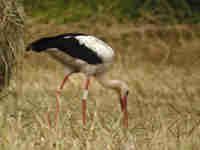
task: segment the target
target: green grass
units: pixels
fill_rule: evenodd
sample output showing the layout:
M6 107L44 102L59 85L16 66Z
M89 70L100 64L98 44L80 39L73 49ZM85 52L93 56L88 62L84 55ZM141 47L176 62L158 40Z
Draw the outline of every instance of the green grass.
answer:
M165 1L157 0L159 1L147 0L133 0L135 1L130 0L126 0L122 1L118 0L113 1L109 0L105 1L106 0L100 0L96 1L92 0L58 0L57 1L51 0L45 0L41 1L37 0L35 1L24 1L25 9L28 15L35 17L40 17L42 22L48 22L52 19L56 19L57 23L62 24L84 20L91 19L89 18L100 20L105 16L114 17L118 22L122 22L125 20L140 22L141 20L145 20L149 23L158 24L166 24L189 23L198 23L200 19L199 18L199 11L198 4L191 4L185 0L180 1L182 2Z

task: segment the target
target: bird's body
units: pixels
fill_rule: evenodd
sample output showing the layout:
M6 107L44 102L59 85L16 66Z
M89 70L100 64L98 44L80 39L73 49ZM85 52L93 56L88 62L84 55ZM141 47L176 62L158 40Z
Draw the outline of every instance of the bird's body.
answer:
M41 52L43 51L47 53L52 57L56 59L62 63L68 71L82 72L88 75L93 75L108 71L112 64L114 59L114 52L112 48L104 42L93 36L88 35L79 33L67 33L69 34L64 34L52 37L42 38L32 43L32 49L36 49L36 51Z
M113 49L107 44L103 41L93 36L85 34L79 33L68 33L52 37L48 37L42 38L33 42L27 47L26 51L32 50L36 52L47 52L50 56L54 58L64 65L66 70L66 75L64 81L60 87L60 91L62 89L65 83L68 78L72 73L81 72L85 74L87 78L87 83L85 88L84 97L83 95L84 102L87 97L89 81L89 76L95 76L98 80L105 87L115 89L120 92L121 99L126 99L128 92L128 87L126 83L120 80L112 80L108 79L106 74L112 67L113 61L114 63L114 58L115 54Z

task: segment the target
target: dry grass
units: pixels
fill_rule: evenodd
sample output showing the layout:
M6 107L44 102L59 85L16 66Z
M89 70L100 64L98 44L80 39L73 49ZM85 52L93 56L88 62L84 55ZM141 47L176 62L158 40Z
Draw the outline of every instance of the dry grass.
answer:
M88 107L87 116L88 123L84 128L81 123L81 95L82 83L85 82L82 74L73 75L66 85L61 96L62 107L56 128L48 128L46 117L47 111L50 111L53 119L53 111L55 108L55 91L62 80L64 76L63 67L45 54L35 54L24 59L22 74L23 81L21 83L23 91L23 96L19 98L18 115L14 118L9 116L9 106L17 98L15 94L9 96L6 100L1 102L0 109L0 149L4 150L11 149L48 150L52 149L61 150L67 149L78 150L100 150L104 149L111 150L178 150L176 149L186 150L190 149L195 150L199 149L200 143L200 107L199 96L200 98L199 77L200 71L198 67L199 63L199 39L196 31L199 27L180 26L172 27L157 27L148 25L137 27L133 24L120 24L86 23L83 22L64 25L42 24L37 25L27 24L27 39L26 43L45 35L52 35L65 32L84 32L96 35L106 40L117 52L116 63L109 75L114 78L120 78L127 81L131 89L131 93L128 100L129 120L129 129L124 129L122 123L122 116L116 93L103 89L94 79L89 89ZM192 38L186 38L185 33L180 30L184 27ZM17 86L16 81L12 81L13 88Z

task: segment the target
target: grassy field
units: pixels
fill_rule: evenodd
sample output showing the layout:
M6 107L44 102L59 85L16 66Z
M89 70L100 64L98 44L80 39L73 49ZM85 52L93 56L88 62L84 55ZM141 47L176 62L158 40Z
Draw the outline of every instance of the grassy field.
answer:
M166 26L142 25L136 25L132 23L121 24L117 23L111 18L103 18L107 20L106 23L93 20L57 25L53 21L46 24L36 24L34 20L27 20L25 39L25 45L41 36L54 35L65 32L82 32L92 34L103 39L111 45L116 51L116 63L108 75L112 78L122 79L128 82L131 90L128 100L129 122L129 129L124 129L122 122L123 116L121 112L117 94L113 91L104 89L94 78L89 89L89 93L87 115L87 125L82 127L81 114L81 98L83 89L84 77L81 73L71 77L65 87L60 97L62 106L56 128L49 128L46 116L47 112L50 112L52 121L55 107L56 97L55 93L64 76L63 66L54 61L45 54L33 54L29 56L24 56L22 63L22 69L16 78L12 80L11 91L17 87L17 91L2 99L0 107L0 150L7 150L15 149L22 150L49 150L53 149L60 150L64 150L68 149L75 150L155 150L198 150L200 145L200 77L199 79L200 71L199 66L200 62L200 58L199 26L185 25ZM12 116L13 112L17 112L17 116Z

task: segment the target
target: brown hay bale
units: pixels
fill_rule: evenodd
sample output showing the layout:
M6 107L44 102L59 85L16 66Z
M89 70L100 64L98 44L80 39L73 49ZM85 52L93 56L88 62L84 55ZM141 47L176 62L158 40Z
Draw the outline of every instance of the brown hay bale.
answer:
M0 92L2 92L2 89L8 85L13 73L17 71L17 67L16 67L18 63L20 55L22 55L24 47L23 41L24 19L24 14L22 4L19 0L0 0Z

